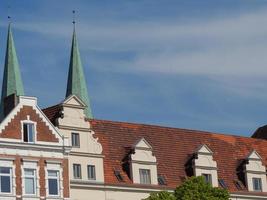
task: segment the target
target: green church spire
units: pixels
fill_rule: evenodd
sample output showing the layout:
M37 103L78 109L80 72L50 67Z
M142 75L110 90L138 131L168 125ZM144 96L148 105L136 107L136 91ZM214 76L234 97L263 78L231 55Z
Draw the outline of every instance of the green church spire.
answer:
M90 104L90 102L88 94L87 86L83 70L82 62L81 61L79 49L77 40L76 36L75 25L74 27L72 41L71 53L70 60L68 78L66 96L67 97L70 95L75 95L79 97L87 106L85 110L85 116L89 118L93 118L91 109Z
M3 117L3 104L4 98L12 94L16 94L18 96L24 95L24 90L18 61L14 42L12 33L11 24L9 24L8 29L7 43L5 59L4 72L2 86L1 107L1 114Z

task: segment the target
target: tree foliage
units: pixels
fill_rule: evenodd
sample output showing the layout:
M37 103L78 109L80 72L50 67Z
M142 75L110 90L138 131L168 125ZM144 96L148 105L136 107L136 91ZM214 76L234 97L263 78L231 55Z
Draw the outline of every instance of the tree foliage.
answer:
M165 191L160 191L162 192L154 193L153 193L147 198L144 200L176 200L176 199L173 195L172 193Z
M201 176L197 177L192 177L186 180L181 186L177 187L174 193L174 194L164 191L157 193L153 193L147 198L144 200L229 200L230 196L227 190L226 189L216 188L212 187L212 185L205 182L204 178Z
M177 200L229 200L230 197L228 191L224 189L218 188L213 188L211 184L207 184L202 176L198 176L200 177L192 177L185 181L181 186L177 187L174 194Z

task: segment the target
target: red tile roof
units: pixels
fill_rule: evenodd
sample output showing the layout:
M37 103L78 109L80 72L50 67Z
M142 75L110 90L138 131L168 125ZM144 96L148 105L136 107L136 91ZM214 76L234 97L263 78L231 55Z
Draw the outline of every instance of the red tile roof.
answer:
M233 181L242 179L238 172L242 171L241 167L248 155L252 150L256 150L260 155L265 166L267 165L267 140L259 139L230 135L226 135L201 131L175 128L171 128L152 125L139 124L92 119L89 121L95 133L95 137L99 137L99 142L102 144L104 157L104 169L105 183L113 185L115 184L129 186L134 185L129 177L127 162L127 156L135 143L144 137L153 148L153 152L157 159L158 166L158 174L162 175L166 178L167 185L158 187L174 188L182 183L187 174L187 163L200 145L206 144L213 152L213 159L217 162L218 170L218 178L223 179L228 187L229 191L237 193L248 193L245 186L242 191L238 190ZM44 110L45 114L54 122L56 114L60 109L56 107L52 107ZM114 169L119 170L125 182L119 182L114 174Z
M56 119L59 117L59 113L61 109L61 105L59 104L57 105L56 105L46 108L42 109L42 110L44 113L53 124L56 125Z
M153 148L153 152L157 159L158 167L158 173L165 176L167 183L167 187L174 188L178 185L180 185L186 176L186 164L190 159L200 145L205 144L214 152L213 157L218 166L218 178L223 179L231 192L240 192L236 187L233 180L238 180L238 168L252 150L254 149L262 156L264 165L267 165L267 141L259 139L228 135L218 134L200 131L163 127L151 125L138 124L92 119L90 122L95 133L103 147L104 163L105 182L108 184L120 183L119 182L114 175L113 169L121 170L121 173L125 180L125 184L131 184L132 182L128 176L127 171L127 167L124 169L124 160L131 147L143 137L148 141Z

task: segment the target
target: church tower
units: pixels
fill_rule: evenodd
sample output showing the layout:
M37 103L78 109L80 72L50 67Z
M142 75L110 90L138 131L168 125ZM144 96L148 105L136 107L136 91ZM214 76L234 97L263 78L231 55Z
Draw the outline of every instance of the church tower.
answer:
M21 76L20 69L18 61L14 42L12 33L11 24L12 23L9 23L8 30L7 43L5 59L4 71L2 85L2 91L0 107L1 105L1 118L3 118L4 112L4 101L5 97L10 96L8 95L15 94L16 96L20 96L24 95L24 90L22 81Z
M85 78L79 50L75 27L75 23L74 21L74 26L72 40L72 44L71 51L69 68L67 85L66 96L67 97L71 95L75 95L81 99L86 105L87 106L84 112L85 112L85 116L89 118L93 118L91 109L90 105L90 101L88 93L87 86Z

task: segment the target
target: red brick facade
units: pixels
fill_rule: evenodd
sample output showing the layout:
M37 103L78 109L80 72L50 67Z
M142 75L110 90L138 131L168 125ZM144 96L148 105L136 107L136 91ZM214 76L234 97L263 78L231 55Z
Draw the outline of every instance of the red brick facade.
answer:
M15 156L0 155L0 161L2 157L3 158L15 158L14 161L14 167L16 179L16 191L13 193L17 196L21 196L23 195L22 188L22 175L21 166L23 166L23 159L32 159L37 160L38 165L39 169L39 175L40 195L41 197L45 197L47 196L46 191L46 181L45 179L46 173L45 169L46 165L46 160L52 161L51 160L51 158L46 158L26 157ZM62 170L62 174L61 175L63 178L63 189L64 187L63 195L64 199L69 197L69 189L68 164L68 160L66 159L54 159L54 161L57 161L61 163ZM19 200L22 198L17 198L17 200Z
M23 106L23 108L22 108L5 128L0 135L1 138L3 138L22 139L22 135L21 130L22 130L21 123L22 120L27 120L27 116L29 116L31 121L33 121L37 123L37 141L52 142L58 142L58 140L46 124L42 120L41 118L32 107L28 106Z

